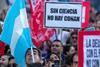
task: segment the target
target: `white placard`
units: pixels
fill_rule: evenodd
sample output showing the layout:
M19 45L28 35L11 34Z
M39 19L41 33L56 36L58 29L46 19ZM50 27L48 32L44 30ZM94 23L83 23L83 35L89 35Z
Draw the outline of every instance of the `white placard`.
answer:
M94 35L88 36L90 35L85 35L84 38L84 60L83 64L84 62L84 67L100 67L100 35Z
M53 27L57 28L61 27L65 28L63 27L74 28L81 28L81 23L82 25L81 21L82 23L82 4L78 3L66 3L52 2L45 2L45 16L44 20L46 28L47 27Z

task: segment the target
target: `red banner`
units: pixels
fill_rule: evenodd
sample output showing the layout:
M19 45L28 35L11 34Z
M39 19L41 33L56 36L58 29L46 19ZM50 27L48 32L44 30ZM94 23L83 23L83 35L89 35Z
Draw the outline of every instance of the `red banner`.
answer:
M33 4L34 3L30 0L30 6L32 11L32 15L30 23L31 32L32 36L32 40L34 44L34 45L38 47L39 45L45 41L50 39L51 35L52 37L55 32L55 29L52 29L48 28L48 29L44 27L44 0L36 0L36 2L35 6L31 4ZM34 7L34 8L33 9L33 7Z

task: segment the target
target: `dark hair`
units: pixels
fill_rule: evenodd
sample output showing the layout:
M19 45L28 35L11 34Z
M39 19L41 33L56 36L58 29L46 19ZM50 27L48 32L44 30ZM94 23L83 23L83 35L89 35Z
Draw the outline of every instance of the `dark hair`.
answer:
M52 42L55 42L57 41L60 42L62 41L57 39Z
M28 65L30 66L28 67L42 67L44 66L40 63L33 63Z
M78 31L73 31L72 33L71 31L71 36L75 34L77 35L78 33Z
M36 48L32 48L33 50L37 50L39 54L39 57L41 57L41 55L40 50ZM31 48L28 48L25 54L25 59L26 61L26 56L29 50L31 50Z
M100 14L100 12L97 12L96 15L96 19L95 20L96 22L100 20L99 18L97 18Z
M72 64L72 60L70 59L72 59L72 55L68 55L67 57L66 55L66 61L64 62L68 65L71 65Z
M18 67L18 66L15 62L14 64L10 65L12 64L8 64L7 67Z
M10 56L8 60L10 61L12 59L16 59L12 56Z
M60 42L62 45L63 47L63 43L61 42L62 41L57 39L52 42L52 43L56 42Z
M11 48L10 47L9 45L6 45L5 48L4 52L6 53L4 54L8 54L7 55L12 53L9 51L7 51Z
M100 11L96 13L96 15L97 17L100 13Z

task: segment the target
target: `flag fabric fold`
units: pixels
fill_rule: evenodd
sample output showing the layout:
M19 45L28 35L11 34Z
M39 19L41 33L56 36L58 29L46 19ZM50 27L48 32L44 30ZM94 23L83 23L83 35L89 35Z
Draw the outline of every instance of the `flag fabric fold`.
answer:
M50 40L51 37L55 34L56 30L51 28L48 28L44 27L44 19L43 21L44 17L44 1L46 0L29 0L30 2L30 7L32 14L31 19L29 24L30 24L31 33L32 37L32 40L35 46L39 47L44 41L49 40Z
M32 43L30 32L29 26L28 23L26 11L25 6L25 0L15 0L15 1L14 3L8 11L7 15L4 22L3 30L1 34L0 40L10 45L11 50L11 54L15 57L16 62L19 66L20 67L26 67L25 62L25 53L27 49L31 47L32 44L34 48L35 47Z

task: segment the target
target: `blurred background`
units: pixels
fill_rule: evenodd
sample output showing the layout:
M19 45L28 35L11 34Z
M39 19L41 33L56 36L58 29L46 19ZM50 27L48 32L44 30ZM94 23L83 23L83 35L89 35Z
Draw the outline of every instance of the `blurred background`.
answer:
M7 7L12 4L14 1L15 0L0 0L0 13L2 10L3 9L9 8ZM100 0L85 0L90 2L92 7L93 7L98 11L100 11L100 7L99 3L100 5ZM79 2L83 0L52 0L50 1L54 1L67 2ZM27 1L28 0L26 0L26 1Z

